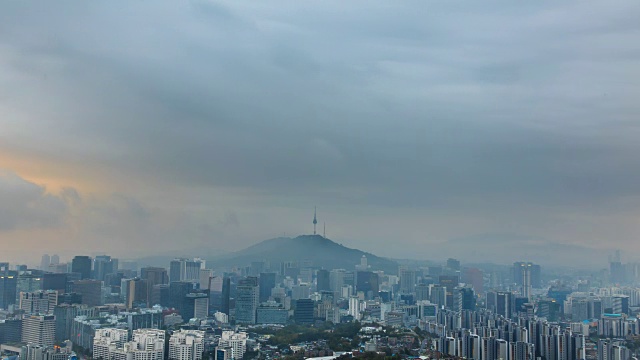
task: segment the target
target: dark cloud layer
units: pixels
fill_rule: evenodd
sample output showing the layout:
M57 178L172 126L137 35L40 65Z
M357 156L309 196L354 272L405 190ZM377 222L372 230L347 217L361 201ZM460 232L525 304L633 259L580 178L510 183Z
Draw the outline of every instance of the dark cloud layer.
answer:
M5 2L0 7L0 108L6 116L0 121L2 145L10 151L53 156L59 162L106 169L122 178L142 179L149 189L173 186L197 192L233 193L233 200L215 200L216 222L184 221L183 228L218 229L221 222L235 226L234 208L252 209L249 218L264 210L271 213L270 221L290 222L289 212L320 202L337 211L345 225L354 209L366 213L388 208L385 217L405 217L412 212L425 215L446 214L437 237L460 236L444 229L457 227L458 219L491 214L522 226L523 231L537 228L536 222L560 223L566 217L631 216L639 211L640 175L639 141L640 53L639 3L625 0L613 6L601 2L561 3L547 1L523 4L503 1L475 2L277 2L192 1L88 2ZM136 189L118 189L133 218L152 227L153 219L127 200L137 198ZM556 225L547 232L534 234L569 242L598 243ZM407 237L407 245L434 239L418 236L405 224L395 230ZM635 236L636 227L629 224L617 235L622 246ZM366 238L372 234L344 225L346 238ZM150 199L159 207L178 205L164 201L159 189ZM504 231L491 221L485 231ZM256 230L243 233L246 238L263 236ZM474 221L463 230L473 235ZM190 208L194 202L185 200L180 206Z

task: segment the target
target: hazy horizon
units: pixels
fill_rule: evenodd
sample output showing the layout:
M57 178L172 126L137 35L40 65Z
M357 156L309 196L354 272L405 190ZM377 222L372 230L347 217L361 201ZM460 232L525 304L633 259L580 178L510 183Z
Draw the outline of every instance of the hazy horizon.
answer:
M236 251L268 238L312 233L313 206L318 208L318 233L326 222L327 237L343 245L387 257L434 259L433 246L455 239L492 239L502 242L506 262L539 256L535 249L558 243L585 248L585 261L604 263L613 249L622 249L625 260L639 260L640 174L640 3L635 1L562 3L543 1L533 3L413 1L244 2L195 0L184 2L152 1L128 2L0 1L0 242L6 246L0 261L38 263L42 253L57 253L67 260L77 254L107 253L123 259L196 249ZM459 257L472 256L461 247Z

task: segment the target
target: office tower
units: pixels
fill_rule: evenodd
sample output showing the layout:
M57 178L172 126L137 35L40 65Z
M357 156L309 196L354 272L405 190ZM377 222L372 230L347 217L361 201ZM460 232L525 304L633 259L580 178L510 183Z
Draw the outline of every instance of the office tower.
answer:
M517 285L522 287L525 277L523 273L528 268L529 272L528 278L530 282L530 286L534 288L539 288L542 286L541 279L541 269L540 265L534 264L530 262L515 262L513 265L513 282Z
M53 265L57 265L61 262L60 261L59 255L55 254L50 256L50 266Z
M229 277L225 276L223 278L221 296L221 307L220 311L225 314L228 315L230 314L230 288L231 286Z
M614 314L624 314L628 315L630 314L629 303L629 296L625 295L616 295L611 298L612 304L612 309Z
M16 343L20 343L22 340L22 319L7 319L5 320L0 320L0 344Z
M458 276L454 275L439 275L439 285L446 288L446 302L447 306L454 306L454 289L458 286L459 282Z
M22 292L19 295L19 308L24 311L28 315L39 315L52 314L54 309L58 302L58 295L57 291L53 291Z
M271 289L275 288L276 282L276 273L260 273L259 284L260 291L259 302L264 302L268 301L271 294Z
M446 263L446 267L451 270L455 271L459 271L460 269L460 261L456 259L452 258L448 258Z
M203 260L196 258L192 260L188 259L177 258L170 262L169 280L170 282L183 281L189 281L199 283L200 281L200 269L204 268L205 264Z
M55 315L34 315L23 318L22 323L22 342L36 345L44 347L53 347L55 340Z
M46 273L42 275L42 290L54 290L61 294L66 292L68 278L66 273Z
M17 276L16 293L16 301L18 299L20 292L33 292L43 290L43 279L41 274L30 271L26 271L21 273Z
M417 284L415 288L415 295L416 293L415 299L416 301L429 300L430 298L430 290L429 285L423 284Z
M8 309L12 305L16 304L17 282L17 273L8 270L0 273L0 309Z
M483 273L480 269L474 268L465 268L462 274L462 282L463 282L472 286L474 290L477 294L484 294L484 282Z
M49 267L51 263L51 258L48 254L44 254L41 259L40 268L40 270L44 271L48 271Z
M447 291L446 287L438 285L430 285L430 302L436 304L441 307L446 307L449 305L453 305L452 303L450 304L447 303Z
M147 285L147 305L152 306L156 304L159 299L153 299L152 293L155 285L168 284L168 276L166 268L156 267L145 267L141 269L141 274L140 278L146 281Z
M246 351L246 344L248 337L246 333L242 332L237 333L233 331L223 331L219 343L219 347L224 349L225 348L231 348L231 359L242 359Z
M279 324L286 325L289 317L289 311L285 309L283 305L279 304L274 301L270 301L268 302L260 304L257 310L257 324Z
M496 314L503 316L506 318L510 318L513 312L512 307L512 294L508 292L496 292Z
M342 289L342 288L345 284L344 280L345 278L346 270L342 269L335 269L330 271L330 286L331 290L335 293L337 297L340 297Z
M401 293L413 293L416 285L416 271L412 270L401 268L399 273L400 281L400 285L399 289Z
M187 294L194 292L194 283L190 282L171 282L169 285L169 307L175 308L185 319L189 319L192 315L192 311L187 301Z
M102 281L96 280L86 279L88 280L80 280L72 282L72 291L79 294L82 298L82 303L91 306L98 306L102 304Z
M169 340L168 360L201 360L204 350L204 341L205 335L204 331L194 330L181 330L173 333Z
M93 263L94 274L93 278L95 279L104 281L107 274L108 275L117 272L117 267L115 259L112 259L111 256L105 255L95 256Z
M193 319L193 318L200 319L204 319L208 316L209 310L209 298L208 294L199 292L193 292L186 295L183 301L183 305L181 310L181 314L184 320Z
M63 341L71 339L71 331L75 317L78 316L86 316L90 318L97 316L98 312L95 307L88 307L85 305L80 305L76 304L72 305L66 304L55 306L53 313L55 317L55 339L56 343L62 343Z
M325 291L331 291L330 280L330 274L329 270L321 269L317 271L316 278L316 284L317 284L316 288L318 292Z
M378 294L379 290L379 278L378 274L370 271L358 271L356 277L356 291L362 291L367 299L371 299L374 296Z
M518 274L521 278L519 283L521 288L520 295L525 298L530 299L531 291L531 278L532 268L533 264L531 263L519 262L521 263L514 263L514 276ZM520 269L516 269L517 266Z
M146 280L142 279L135 277L137 278L123 280L126 285L125 300L125 304L128 309L144 307L148 306L148 285Z
M294 300L301 299L305 299L310 297L310 289L311 291L310 285L302 283L304 284L294 285L291 289L291 299Z
M473 288L469 286L465 286L458 290L460 294L461 304L461 310L467 310L476 311L476 296L475 292Z
M356 271L368 271L369 269L368 261L367 260L366 255L362 255L361 259L360 264L356 265L355 267Z
M214 276L214 273L212 269L200 269L199 272L199 289L204 290L210 290L210 286L211 280Z
M295 301L294 318L295 324L314 324L314 314L315 302L311 299L299 299Z
M257 309L259 302L259 291L258 278L254 277L246 277L238 282L236 290L236 310L235 312L236 322L247 324L256 324Z
M72 261L71 271L75 273L79 273L81 276L81 280L90 279L91 277L92 259L88 256L75 256Z

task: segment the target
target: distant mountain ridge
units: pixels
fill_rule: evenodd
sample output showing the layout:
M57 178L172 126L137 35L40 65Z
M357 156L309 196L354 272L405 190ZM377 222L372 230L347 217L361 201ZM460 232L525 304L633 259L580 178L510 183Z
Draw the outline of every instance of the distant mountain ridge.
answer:
M367 258L368 263L374 270L383 270L387 273L396 273L398 264L392 260L374 255L360 250L346 247L320 235L304 235L293 238L282 237L266 240L251 246L243 250L228 254L212 261L212 266L216 268L239 266L247 266L256 261L267 261L273 264L282 262L310 260L313 266L329 269L340 268L351 270L359 263L364 254Z

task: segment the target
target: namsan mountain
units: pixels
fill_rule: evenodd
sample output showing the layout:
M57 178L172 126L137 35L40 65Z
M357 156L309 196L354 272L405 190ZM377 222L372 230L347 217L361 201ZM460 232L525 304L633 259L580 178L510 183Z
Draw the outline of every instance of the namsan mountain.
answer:
M363 251L346 247L320 235L303 235L294 238L282 237L266 240L240 251L228 254L221 258L213 259L211 263L215 267L247 266L256 261L264 261L272 263L295 261L310 260L314 267L329 269L340 268L351 270L359 263L364 254L367 258L368 264L375 270L383 270L387 273L396 273L398 265L395 261L377 256Z

